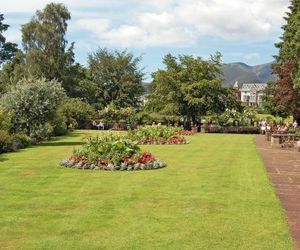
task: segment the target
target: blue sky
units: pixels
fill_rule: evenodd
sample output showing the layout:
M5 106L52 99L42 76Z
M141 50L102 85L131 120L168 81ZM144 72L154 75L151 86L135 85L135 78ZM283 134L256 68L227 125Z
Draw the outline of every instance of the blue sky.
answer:
M88 54L94 51L99 47L103 47L115 49L127 49L137 55L143 55L141 66L145 67L146 72L150 73L158 68L162 67L162 58L166 53L179 54L189 54L206 58L217 51L222 52L224 63L241 61L251 65L262 64L273 60L272 55L277 53L274 46L282 32L280 28L284 22L283 17L290 1L284 0L153 0L149 1L127 0L61 0L56 2L65 3L72 15L72 19L69 23L67 37L70 42L75 41L76 60L82 64L86 64ZM37 9L41 9L50 1L40 0L0 0L1 11L5 16L5 22L11 26L9 31L5 34L8 40L21 44L21 36L20 29L21 25L29 21Z

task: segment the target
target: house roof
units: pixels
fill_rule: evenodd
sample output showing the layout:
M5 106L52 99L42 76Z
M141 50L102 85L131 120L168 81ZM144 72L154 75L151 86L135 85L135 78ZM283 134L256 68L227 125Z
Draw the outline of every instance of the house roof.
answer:
M240 91L249 91L255 89L253 90L260 91L264 91L266 89L267 85L266 83L244 83L241 88Z

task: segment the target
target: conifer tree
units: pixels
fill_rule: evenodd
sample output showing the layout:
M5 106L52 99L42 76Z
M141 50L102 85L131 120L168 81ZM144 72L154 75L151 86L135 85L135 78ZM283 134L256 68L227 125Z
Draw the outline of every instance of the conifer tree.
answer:
M275 91L274 98L276 104L281 106L285 108L287 112L293 115L296 120L300 123L300 102L299 98L300 84L300 19L300 0L292 0L289 7L289 11L284 19L286 20L286 24L282 27L283 31L283 34L280 42L275 45L279 50L279 54L275 56L276 60L276 64L274 66L274 71L278 76L277 87Z
M0 14L0 65L1 67L2 63L8 60L10 60L17 51L17 44L9 42L7 42L5 37L3 34L9 27L9 25L3 23L4 18L4 14Z

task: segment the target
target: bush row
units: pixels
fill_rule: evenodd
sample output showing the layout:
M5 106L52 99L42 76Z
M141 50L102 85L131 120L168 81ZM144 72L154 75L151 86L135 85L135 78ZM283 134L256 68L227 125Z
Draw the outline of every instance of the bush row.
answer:
M32 142L31 138L23 134L11 134L7 131L3 130L0 130L0 154L3 153L15 151L19 149L24 148L32 144Z

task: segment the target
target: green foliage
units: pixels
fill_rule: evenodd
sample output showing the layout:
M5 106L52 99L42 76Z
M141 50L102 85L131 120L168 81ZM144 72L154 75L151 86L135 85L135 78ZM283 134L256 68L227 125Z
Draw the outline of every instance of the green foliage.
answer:
M286 23L283 27L283 34L280 42L274 45L279 49L279 53L276 57L276 64L274 65L274 69L279 79L277 82L277 87L275 90L275 99L276 106L279 106L280 110L292 114L297 121L300 122L300 105L299 101L300 91L300 64L299 60L300 56L300 45L299 41L300 35L300 0L292 0L287 13L287 17L284 18Z
M2 130L1 128L0 133L0 153L10 152L14 150L14 136L10 134L7 130Z
M186 144L187 142L184 137L180 136L178 136L183 130L182 128L178 127L156 126L146 126L142 127L137 128L139 129L128 131L128 137L133 140L136 141L141 144Z
M278 103L277 104L274 98L274 95L276 95L277 87L277 83L273 81L269 81L267 86L266 93L266 94L263 98L262 109L264 113L273 115L274 116L278 116L284 118L288 117L289 114L288 113L286 110L286 108Z
M288 15L284 18L286 22L286 24L282 27L283 31L283 34L281 38L281 41L275 45L279 49L279 53L277 57L276 58L278 63L282 64L283 63L288 60L294 60L299 58L299 54L300 50L298 39L297 39L299 35L298 33L300 29L299 21L300 15L300 9L299 0L293 0L292 2L291 0L291 4L289 7L289 12L285 13Z
M2 97L0 101L4 109L5 110L13 110L13 130L16 132L20 132L35 138L42 138L49 137L53 130L53 123L57 109L57 108L65 97L65 93L60 83L55 80L49 81L42 79L25 79L21 81Z
M87 69L78 63L74 64L71 64L66 66L61 79L62 83L63 86L67 93L69 97L76 98L81 98L88 102L93 103L93 95L95 94L96 90L93 86L94 85L90 86L90 82L86 79L87 77Z
M187 120L196 120L210 112L221 113L227 108L232 108L241 109L241 105L237 100L235 93L230 89L221 88L222 79L218 77L220 74L221 56L218 52L215 56L211 56L210 60L204 60L200 57L188 56L184 55L177 58L169 54L164 57L163 62L166 68L165 70L159 70L153 74L153 81L150 87L150 93L147 105L148 110L162 113L168 115L183 116Z
M0 154L3 153L15 151L19 149L28 147L32 142L31 138L26 135L22 134L11 134L6 130L4 130L0 129Z
M126 51L110 51L106 49L100 49L89 56L88 62L89 66L88 74L91 81L97 85L96 93L90 98L95 99L96 107L100 109L105 107L112 102L117 106L122 108L125 107L136 107L139 103L139 99L144 90L142 84L144 74L140 68L139 70L140 57L134 57L134 55ZM94 85L89 85L93 88L94 88Z
M6 61L10 60L18 50L17 48L17 44L9 42L6 42L6 38L4 37L3 32L7 31L7 30L9 27L9 25L3 23L4 18L4 14L0 14L0 66Z
M32 144L32 139L28 136L24 134L14 134L13 136L16 143L20 145L17 146L20 148L25 148Z
M97 83L94 82L88 79L82 79L75 87L74 94L70 96L78 97L92 105L97 108L102 108L102 100L103 100L99 94L100 93L98 87Z
M0 130L10 131L9 130L11 129L12 125L13 112L11 111L4 111L2 107L0 105Z
M136 111L135 109L131 107L121 108L117 107L113 102L106 107L98 112L98 118L102 120L107 123L114 122L126 122L130 123L136 121Z
M240 112L234 109L227 109L221 114L210 114L205 117L207 123L211 124L215 124L219 126L229 126L234 125L245 126L249 126L256 118L257 112L249 108L245 108L242 112ZM238 122L238 124L234 123Z
M64 38L67 30L67 22L72 17L66 7L62 4L50 3L42 10L37 11L35 15L30 22L22 26L22 41L24 49L26 53L26 59L25 63L27 73L31 76L37 78L44 77L49 80L56 79L61 80L67 66L71 65L73 62L73 43L68 49L67 47L68 41Z
M121 164L125 158L130 158L134 155L141 154L141 150L137 144L126 138L118 135L110 134L105 136L89 137L86 142L83 146L81 150L75 150L73 154L74 156L85 157L91 162L103 161L103 163L111 163L117 165Z
M178 132L182 130L181 128L172 127L162 126L146 126L142 127L137 128L139 129L129 131L128 133L130 137L133 137L138 139L147 138L163 138L168 139L174 136L176 132Z
M75 128L77 124L75 124L72 128L68 127L69 121L65 115L61 112L58 110L55 115L52 123L53 125L53 134L56 136L60 136L68 134L69 130L71 130Z
M66 118L66 122L68 127L73 129L76 128L84 128L84 125L86 125L86 123L90 122L94 113L94 110L92 106L85 102L77 98L68 98L64 101L63 105L62 103L58 109L58 111L59 115L67 117ZM76 126L74 127L73 125L75 121Z
M0 94L6 93L9 89L12 86L17 84L17 82L24 78L25 74L26 76L24 65L25 56L23 52L19 50L15 54L13 58L5 63L0 71Z
M138 124L143 125L143 124L152 125L154 122L155 124L159 123L163 124L176 123L181 121L181 117L177 115L166 115L156 112L150 112L146 110L143 109L138 111L135 116L135 120Z

